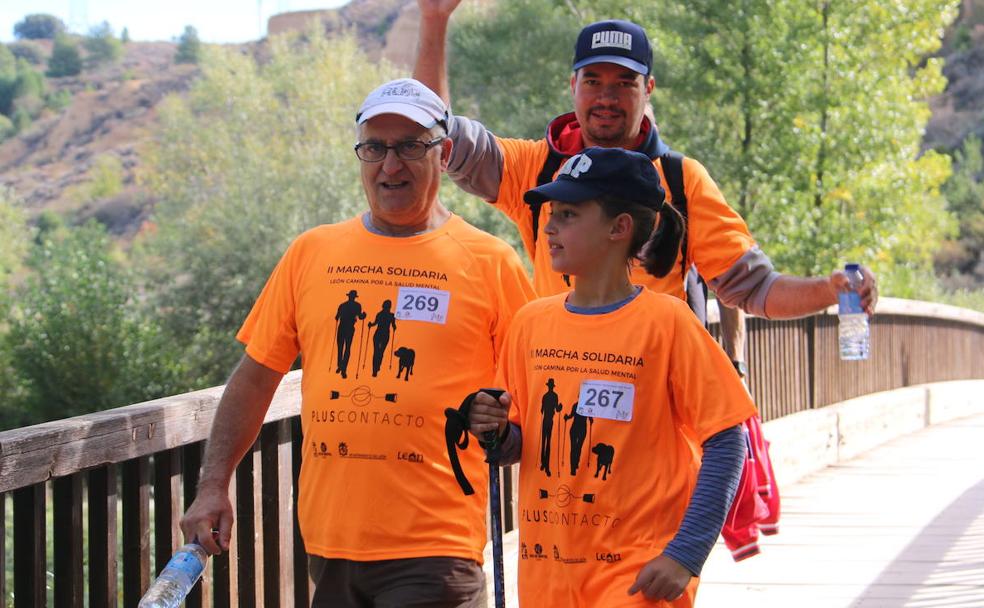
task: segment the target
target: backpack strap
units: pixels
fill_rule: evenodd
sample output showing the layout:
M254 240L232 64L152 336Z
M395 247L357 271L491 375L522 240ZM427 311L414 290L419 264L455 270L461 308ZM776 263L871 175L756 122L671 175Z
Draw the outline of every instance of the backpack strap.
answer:
M681 270L682 275L685 279L687 272L687 257L689 228L686 223L688 218L687 201L684 184L683 167L684 155L671 150L664 153L660 156L664 176L671 194L673 207L682 215L685 221L683 237L681 243L681 251L682 255Z
M684 283L688 304L701 322L707 327L707 313L706 308L708 297L706 284L702 277L697 273L696 268L689 268L687 262L689 225L688 218L687 198L685 192L683 170L683 154L670 150L660 156L664 176L671 194L673 207L678 210L684 219L684 230L681 242L681 272Z
M552 181L555 174L568 157L563 155L548 145L548 153L540 172L537 177L536 182L536 186L540 186ZM533 244L535 245L538 238L539 218L543 203L529 204L532 216Z
M561 166L569 157L563 155L551 147L548 147L548 153L540 172L537 177L536 184L538 186L551 182L555 174ZM534 248L538 238L539 221L540 213L543 203L539 202L530 205L532 217L533 242ZM563 279L569 288L571 284L569 275L564 274Z

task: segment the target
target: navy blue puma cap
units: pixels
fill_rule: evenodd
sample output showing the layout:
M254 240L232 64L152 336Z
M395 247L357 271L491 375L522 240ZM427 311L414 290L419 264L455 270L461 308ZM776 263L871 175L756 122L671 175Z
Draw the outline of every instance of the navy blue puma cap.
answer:
M662 208L665 198L665 192L658 173L649 156L620 148L589 147L566 161L553 181L527 191L524 195L526 204L541 204L548 201L575 203L610 197L632 203L640 204L658 211Z
M590 24L581 30L576 41L573 63L573 71L594 63L611 63L623 66L645 76L651 74L652 64L652 51L650 42L643 28L632 22L621 20L608 20Z

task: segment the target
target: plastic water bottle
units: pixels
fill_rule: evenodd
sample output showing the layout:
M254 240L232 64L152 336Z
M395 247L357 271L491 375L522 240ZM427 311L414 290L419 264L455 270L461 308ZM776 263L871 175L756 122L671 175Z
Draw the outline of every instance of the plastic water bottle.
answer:
M178 608L202 575L209 554L198 543L190 543L182 546L172 557L138 604L138 608Z
M845 360L866 360L869 355L869 327L868 318L861 304L861 300L858 291L863 280L859 264L846 264L845 269L849 284L849 291L839 293L838 315L839 319L839 341L840 359Z

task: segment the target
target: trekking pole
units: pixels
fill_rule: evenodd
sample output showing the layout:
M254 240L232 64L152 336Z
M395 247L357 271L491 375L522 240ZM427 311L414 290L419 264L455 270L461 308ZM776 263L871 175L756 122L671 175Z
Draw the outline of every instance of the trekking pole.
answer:
M335 352L335 345L337 338L337 333L339 321L336 317L335 323L335 327L333 335L332 333L332 338L330 350L329 371L334 357Z
M588 443L587 468L590 470L591 463L592 443L593 418L588 418Z
M358 379L361 366L360 363L361 363L363 348L363 339L365 331L365 320L363 317L360 324L360 339L359 352L357 353L356 372L356 379Z
M561 454L561 458L560 467L557 471L562 471L566 463L566 456L567 426L567 419L563 417L563 413L561 412L563 424L563 429L561 435L561 444L560 448Z
M396 333L397 329L394 323L392 330L392 336L390 340L390 348L389 365L388 369L391 370L392 368L393 353L394 345L396 338Z
M479 443L486 451L486 461L489 465L489 484L490 518L492 530L495 608L505 608L505 591L503 561L500 480L499 470L500 448L498 432L494 430L484 433ZM474 494L474 490L464 473L457 454L457 449L464 450L468 447L469 412L477 391L465 397L458 409L446 408L445 437L449 459L455 479L466 496ZM504 391L500 389L490 389L484 388L479 390L498 400Z
M489 465L489 484L490 518L492 529L494 581L495 608L505 608L505 587L504 582L502 524L499 462L500 452L499 435L496 429L483 433L483 439L479 442L486 452L486 460ZM489 389L485 388L480 390L498 400L504 391L499 389Z

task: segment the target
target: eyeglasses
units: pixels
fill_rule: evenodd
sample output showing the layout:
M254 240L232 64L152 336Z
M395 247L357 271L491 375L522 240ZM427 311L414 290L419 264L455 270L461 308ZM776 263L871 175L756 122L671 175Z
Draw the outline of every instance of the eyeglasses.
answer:
M388 145L377 142L358 142L354 147L355 152L359 159L366 162L379 162L384 160L389 150L393 149L400 160L416 160L422 158L430 148L442 142L447 136L440 136L428 142L416 140L401 141L393 145Z

